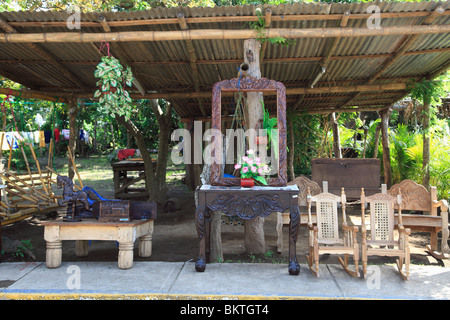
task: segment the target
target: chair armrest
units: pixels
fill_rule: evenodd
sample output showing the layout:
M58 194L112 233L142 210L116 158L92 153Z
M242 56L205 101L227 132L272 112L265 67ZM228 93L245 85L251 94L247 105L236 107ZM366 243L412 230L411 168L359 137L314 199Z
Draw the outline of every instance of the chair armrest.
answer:
M342 230L350 231L354 232L358 232L359 229L358 226L349 226L344 224L342 227Z
M436 201L438 200L433 200L432 202L432 206L438 208L436 207L440 207L441 208L441 212L448 212L448 204L446 200L442 200Z
M398 228L399 233L409 235L411 234L411 230L410 228L406 228L402 225L400 224L399 223Z

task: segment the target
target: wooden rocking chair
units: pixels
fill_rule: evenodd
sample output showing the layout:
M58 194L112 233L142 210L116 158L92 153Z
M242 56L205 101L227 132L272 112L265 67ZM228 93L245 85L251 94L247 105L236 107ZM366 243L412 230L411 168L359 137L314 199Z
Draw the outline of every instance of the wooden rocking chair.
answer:
M408 237L411 232L410 228L406 228L402 225L401 202L401 190L396 197L387 194L386 189L386 185L382 185L382 192L366 197L362 187L361 194L361 199L362 219L361 223L362 235L362 254L363 274L366 278L367 270L367 257L372 255L383 256L398 257L397 262L398 271L403 279L407 280L409 276L410 253ZM365 206L366 202L370 204L370 240L367 239L367 231L365 223ZM397 240L394 239L394 206L396 205L398 209L398 230L399 236Z
M309 243L309 255L307 255L307 260L310 269L315 276L319 278L319 258L320 254L335 254L344 255L344 259L338 257L339 262L347 273L355 277L359 277L359 270L358 266L359 256L359 249L356 237L358 230L358 226L347 226L345 210L346 198L344 188L342 188L341 197L328 193L328 186L324 180L323 187L323 193L311 197L309 187L307 196ZM342 224L343 238L339 238L338 210L337 206L340 201L342 209ZM316 205L316 216L317 224L314 226L311 211L311 205L314 201ZM349 270L349 255L353 255L355 270Z

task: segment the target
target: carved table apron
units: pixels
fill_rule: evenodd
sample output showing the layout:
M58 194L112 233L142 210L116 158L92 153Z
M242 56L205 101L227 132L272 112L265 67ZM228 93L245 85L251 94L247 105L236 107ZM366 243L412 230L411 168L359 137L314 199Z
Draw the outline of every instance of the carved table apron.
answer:
M220 211L229 216L237 216L242 219L248 220L258 217L266 217L275 212L282 212L290 208L289 243L289 274L294 275L299 274L300 268L296 254L296 244L300 222L298 199L299 190L296 185L283 187L258 187L248 188L215 186L203 185L198 191L198 203L196 211L196 226L199 239L199 257L195 265L195 271L202 272L206 269L206 262L209 262L210 246L210 213L216 211Z

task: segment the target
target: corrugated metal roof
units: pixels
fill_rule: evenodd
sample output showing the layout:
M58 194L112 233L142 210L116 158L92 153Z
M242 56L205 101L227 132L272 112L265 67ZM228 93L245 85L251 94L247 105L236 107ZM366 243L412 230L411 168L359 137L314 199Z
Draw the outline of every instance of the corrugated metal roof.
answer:
M183 13L190 29L249 29L249 23L239 17L255 17L255 10L270 8L272 12L271 28L339 28L341 15L350 11L347 28L367 28L367 17L354 18L365 13L373 3L379 7L381 13L398 13L396 17L382 18L381 27L420 25L439 5L447 9L432 24L450 25L449 3L444 1L404 2L377 2L370 3L300 3L271 6L257 6L253 5L207 8L158 8L150 10L133 12L101 12L113 31L172 31L181 30L176 15ZM325 73L314 88L327 88L374 84L406 83L411 78L421 79L450 63L450 35L445 33L419 35L406 52L390 66L385 66L409 37L404 35L341 37L331 56ZM386 106L393 103L405 94L405 90L368 91L358 93L350 89L346 92L295 94L288 90L294 88L307 88L317 74L322 60L335 38L296 38L294 43L288 46L268 44L265 52L261 71L263 77L283 82L288 89L287 107L299 110L330 109L345 106ZM50 62L41 54L29 48L27 44L0 42L0 74L36 90L51 92L86 92L61 71L63 67L90 90L94 92L96 80L93 75L96 66L101 56L93 44L69 42L61 43L42 43L36 44L57 61ZM148 93L191 93L196 91L188 47L185 40L171 41L151 41L123 42L115 44L122 49L135 74ZM201 93L210 92L212 85L219 81L237 77L239 65L243 62L243 40L192 40L195 55ZM65 23L70 14L66 12L42 11L22 11L18 12L0 12L0 18L21 33L38 33L69 32ZM186 98L170 99L181 117L202 117L198 98ZM82 13L81 17L82 29L70 32L100 33L104 32L98 20L100 13ZM206 111L210 112L211 98L202 95L201 101ZM327 15L318 20L312 19L310 15ZM188 20L192 18L204 18L202 22ZM381 70L379 78L371 79ZM130 22L118 27L118 22ZM420 13L415 16L406 13ZM111 45L112 54L116 55Z

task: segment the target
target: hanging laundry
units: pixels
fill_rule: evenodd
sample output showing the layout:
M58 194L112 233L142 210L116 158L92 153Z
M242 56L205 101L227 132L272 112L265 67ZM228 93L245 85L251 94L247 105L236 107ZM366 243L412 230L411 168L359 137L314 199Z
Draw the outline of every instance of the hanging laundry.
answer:
M18 140L20 141L24 141L24 139L20 133L18 132L13 132L14 137Z
M60 137L60 130L57 128L55 128L54 131L54 135L55 143L59 141Z
M8 145L8 149L6 150L9 150L9 146L13 145L12 146L12 149L17 149L19 147L17 141L16 136L15 138L14 132L6 132L6 138Z
M44 148L45 148L46 144L45 146L45 135L44 131L39 131L39 147Z
M38 113L35 118L35 122L38 124L39 128L45 123L45 122L40 114Z
M48 142L49 144L51 139L52 133L51 131L50 131L44 131L45 141L46 145Z
M83 129L79 130L79 136L80 140L85 142L88 143L89 141L89 135L87 131Z
M23 138L25 143L32 143L30 144L34 145L34 133L32 132L22 132L19 134L21 134Z
M40 141L40 137L39 133L41 132L37 131L34 131L33 134L33 138L34 144L38 144Z
M61 133L64 138L68 140L70 136L70 130L68 129L63 129L62 128Z
M2 138L4 140L2 140L3 142L1 147L3 151L8 150L9 150L9 145L6 137L6 133L4 132L0 132L0 142Z

